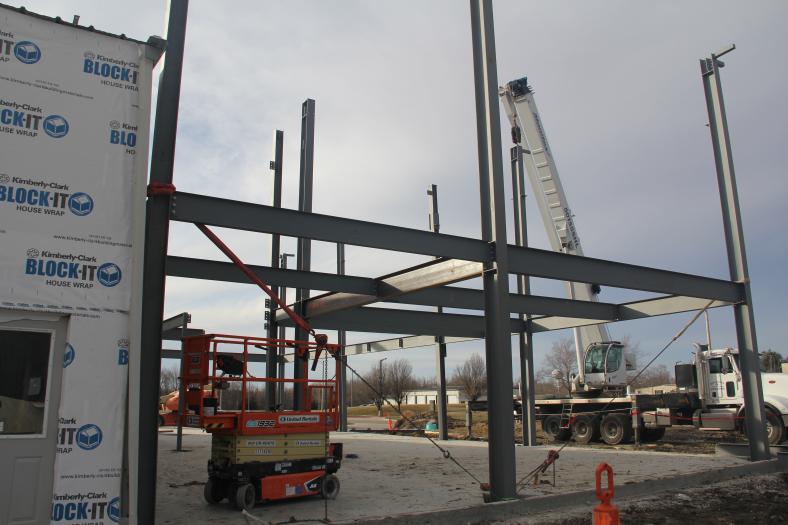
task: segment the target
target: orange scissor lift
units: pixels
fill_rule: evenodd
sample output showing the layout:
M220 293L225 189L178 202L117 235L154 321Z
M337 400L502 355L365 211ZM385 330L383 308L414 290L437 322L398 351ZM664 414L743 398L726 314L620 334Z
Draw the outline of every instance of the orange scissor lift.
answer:
M213 505L227 498L240 510L248 510L258 502L316 495L333 500L339 490L339 479L334 475L341 465L342 443L329 443L329 432L338 429L338 411L339 345L328 344L326 335L315 333L308 323L289 308L220 240L205 225L197 224L199 229L286 312L298 326L313 336L315 342L215 334L188 337L183 340L183 372L181 380L184 384L186 412L181 417L184 426L201 428L212 434L211 458L208 462L208 480L204 491L205 499ZM255 377L247 370L251 355L260 355L270 349L278 351L283 348L292 349L296 357L294 366L301 367L301 379ZM294 392L299 389L306 408L297 410L279 409L249 410L253 387L268 383L290 385ZM323 351L335 359L333 378L312 379L308 378L310 354L314 352L313 371ZM234 384L240 386L241 406L222 410L221 395Z

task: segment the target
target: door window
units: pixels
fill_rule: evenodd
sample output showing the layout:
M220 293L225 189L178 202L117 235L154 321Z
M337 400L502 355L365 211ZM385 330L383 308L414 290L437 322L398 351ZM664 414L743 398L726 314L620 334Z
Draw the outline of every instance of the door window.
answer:
M606 364L606 372L615 372L620 368L623 348L619 346L611 345L607 351Z
M595 345L590 347L586 354L585 363L585 373L604 373L605 356L607 348L607 345Z
M708 360L709 366L709 373L715 374L722 373L723 369L722 358L713 358Z
M43 434L46 409L48 376L50 361L51 333L28 331L0 329L0 435Z

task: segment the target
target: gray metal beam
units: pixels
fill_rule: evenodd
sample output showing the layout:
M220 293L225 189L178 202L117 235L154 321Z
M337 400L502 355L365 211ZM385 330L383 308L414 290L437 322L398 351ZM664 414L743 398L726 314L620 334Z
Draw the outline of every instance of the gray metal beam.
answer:
M180 192L175 192L171 214L171 220L189 222L296 237L300 236L330 242L342 242L346 244L480 262L488 261L492 255L488 244L480 240L374 223L292 210ZM675 295L683 295L734 302L744 300L744 290L740 283L616 262L510 245L507 248L510 271L535 277L596 284Z
M273 158L268 165L274 174L272 204L274 208L281 208L282 192L283 148L283 131L275 130L273 141ZM267 351L266 374L267 378L276 378L278 374L278 368L277 364L279 349L274 347L269 347ZM280 234L271 234L271 251L270 256L271 268L278 268L280 257ZM278 331L275 315L276 310L274 301L269 301L270 307L268 311L269 315L267 337L273 339L277 337ZM266 400L270 410L274 410L277 405L277 383L270 382L266 384Z
M358 355L377 352L416 348L432 346L436 343L437 337L433 336L414 335L354 344L345 346L346 355ZM480 339L473 337L444 337L443 339L445 344L449 344L470 341Z
M299 183L299 204L298 208L300 212L312 213L313 190L315 115L315 101L307 98L302 105L300 164L299 169L300 174ZM298 271L311 271L311 238L299 234L297 241L297 253L296 258ZM306 409L306 384L296 384L294 388L293 407L296 411ZM305 317L304 302L310 295L310 287L303 287L296 290L296 314ZM296 380L304 378L305 371L296 357L293 376ZM295 340L301 341L306 340L309 336L303 328L295 327ZM308 354L302 358L308 359Z
M437 336L455 336L477 338L483 338L485 332L483 316L475 315L445 313L439 314L432 312L394 309L371 307L362 307L357 309L334 312L309 321L314 328L324 329L343 329L349 331L381 333L398 333L407 334L415 332L419 334ZM511 319L508 328L511 333L523 329L522 322L516 319Z
M492 259L486 262L483 275L485 302L485 346L487 377L488 417L488 448L490 495L493 501L514 498L516 494L515 459L511 397L512 374L510 325L508 301L509 260L507 252L506 219L500 132L500 118L492 0L470 0L476 110L482 239L493 248ZM523 331L522 322L518 320L521 329L514 331Z
M168 245L169 219L172 197L166 191L152 192L147 201L143 272L144 288L142 302L139 367L139 408L138 421L129 421L131 429L137 426L139 435L137 450L136 481L136 492L131 493L136 499L136 519L138 523L155 524L157 468L160 356L165 289L165 264ZM188 0L174 0L170 4L167 34L166 56L159 86L151 155L150 184L166 189L172 184L174 165L183 59L188 7Z
M533 336L530 323L526 323L526 331L518 334L520 370L520 386L522 414L522 438L524 446L537 446L536 436L535 387L533 349ZM523 158L523 149L519 144L515 144L510 151L513 197L513 211L515 230L515 242L517 246L528 247L528 242L526 211L526 200ZM530 295L530 277L520 273L517 277L517 293L526 296ZM530 319L530 315L524 316L520 313L519 318L524 321Z
M202 335L206 332L204 330L200 329L184 328L186 329L179 328L175 328L177 329L172 329L162 332L162 340L175 341L180 341L184 337L188 337L193 336Z
M731 281L743 283L744 296L742 302L733 306L742 375L743 396L745 407L746 425L752 462L771 458L767 434L755 325L743 230L738 198L735 174L723 95L718 69L724 65L718 58L736 48L732 45L726 49L700 61L703 84L705 93L719 189Z
M337 337L337 343L340 347L340 351L339 386L339 430L345 433L348 429L347 414L348 403L347 402L347 357L345 353L346 335L345 330L338 330ZM345 275L345 246L341 243L337 243L337 275Z
M437 388L436 405L439 439L444 440L448 440L448 422L445 363L447 349L444 337L440 336L436 339L437 344L435 356L436 362L436 374ZM440 226L437 185L433 184L428 187L428 208L429 228L435 233L440 233ZM443 313L443 306L437 306L436 312L440 314ZM480 266L480 263L473 263Z

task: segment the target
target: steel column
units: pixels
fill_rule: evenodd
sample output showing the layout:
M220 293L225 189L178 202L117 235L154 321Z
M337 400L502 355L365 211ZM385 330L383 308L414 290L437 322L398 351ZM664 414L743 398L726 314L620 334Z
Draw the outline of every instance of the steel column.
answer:
M488 444L490 494L492 501L516 497L515 461L512 411L512 383L511 344L508 302L508 256L506 240L506 224L501 145L493 13L491 0L470 0L472 31L480 189L482 236L492 250L491 259L485 263L484 281L485 303L485 336L489 430Z
M346 395L347 389L347 357L345 353L346 335L346 330L338 330L337 335L338 338L337 343L340 347L340 353L341 365L339 369L340 376L339 379L339 430L343 432L347 432L347 408L348 408ZM337 275L345 275L345 245L342 243L337 243Z
M155 512L157 473L158 417L159 386L161 359L162 325L165 290L165 267L168 241L171 195L162 192L151 194L147 202L145 248L143 272L144 288L142 304L141 333L139 413L139 445L137 470L136 515L131 518L141 524L155 524ZM166 56L159 85L151 158L150 184L172 185L175 153L181 80L188 7L188 0L172 0L170 4L168 27Z
M299 212L312 213L313 177L314 146L315 100L307 99L302 105L301 140L299 191ZM311 267L311 239L307 237L299 237L297 247L297 269L303 271L309 271ZM294 383L294 410L300 410L305 408L305 388ZM310 295L310 290L306 288L299 288L296 293L297 313L303 317L305 315L304 302ZM294 379L302 379L303 370L297 355L294 361ZM310 335L296 327L295 334L295 340L306 340ZM304 359L308 359L308 355L304 355Z
M525 323L526 331L518 333L521 380L522 423L522 438L524 446L536 446L535 403L535 389L532 330L529 323ZM528 247L525 182L522 146L514 145L511 149L511 163L514 215L515 237L515 244L522 247ZM517 283L517 292L521 295L530 295L530 277L524 274L518 274L516 279ZM519 319L525 321L532 316L520 314Z
M747 433L749 440L751 461L770 459L770 451L768 442L753 309L744 238L724 102L718 68L725 66L718 58L736 48L732 46L700 61L703 84L705 93L719 189L731 280L742 283L744 287L744 300L733 307L736 327L742 378Z
M273 159L269 164L274 173L272 204L274 208L281 208L282 194L283 137L283 131L276 129L273 142ZM269 347L266 352L266 374L268 378L276 378L278 374L278 359L279 349L275 347ZM271 234L271 268L279 268L280 246L280 234ZM273 339L277 338L276 306L273 301L269 301L270 306L267 333L267 337ZM280 383L267 382L266 387L266 399L269 409L274 410L277 404L277 387Z
M438 425L439 439L444 440L448 440L448 423L447 404L445 362L447 351L445 339L442 335L435 338L437 343L435 358L436 357L437 400L436 407ZM429 228L435 233L440 233L440 222L439 217L437 185L432 184L427 189L429 212ZM444 312L442 306L438 306L435 311L440 314Z
M278 376L281 378L285 378L285 348L280 348L278 358L277 356ZM285 384L279 381L277 391L277 398L282 407L284 407L285 397ZM280 256L280 266L282 270L287 270L287 258L295 255L288 253L282 253ZM278 330L278 339L286 339L286 327L279 323ZM279 297L286 303L287 301L287 287L283 285L279 289Z

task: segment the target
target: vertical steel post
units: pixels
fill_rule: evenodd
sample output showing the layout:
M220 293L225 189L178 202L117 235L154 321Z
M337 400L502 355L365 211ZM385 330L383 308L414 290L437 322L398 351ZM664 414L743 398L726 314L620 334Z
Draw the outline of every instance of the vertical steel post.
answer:
M282 194L283 135L283 131L276 129L273 142L273 159L269 166L274 173L273 193L272 204L274 208L281 208ZM266 350L266 374L268 378L277 378L278 372L279 348L269 346ZM269 300L270 307L267 334L267 338L276 339L278 332L276 319L276 304ZM271 268L278 268L280 255L280 234L271 234ZM280 383L268 382L266 386L266 399L269 410L275 409L277 402L277 385Z
M183 338L185 337L188 324L191 320L191 316L187 313L183 313L181 323L181 337L180 360L178 390L179 394L178 405L177 430L176 439L176 451L183 451L182 447L183 425L183 417L185 406L185 386L183 381L184 369L184 361L183 357L184 353L184 349Z
M313 180L314 140L315 112L315 100L307 99L302 105L301 140L299 194L299 211L312 213ZM298 238L297 251L297 268L301 271L309 271L311 266L311 239L305 238ZM294 409L300 410L305 408L305 388L300 384L294 384ZM296 294L296 311L301 317L305 315L304 301L309 298L310 290L299 288ZM299 362L297 353L294 357L294 379L305 379L303 363ZM295 335L295 340L305 340L310 336L302 330L296 326ZM308 361L310 355L306 354L303 358Z
M278 378L285 378L285 356L286 348L280 346L278 358ZM279 404L284 406L285 402L285 397L284 393L285 389L285 383L279 382L278 384L277 397ZM295 255L287 253L282 253L280 256L280 269L287 269L287 258ZM287 303L287 289L284 285L279 288L279 296L283 302ZM286 339L286 327L283 325L278 325L278 338L282 340Z
M435 338L438 344L436 350L436 371L437 389L436 408L438 423L439 440L448 440L448 426L445 359L447 354L445 339L443 336L439 336ZM440 233L440 222L439 217L437 185L433 184L427 188L429 212L429 228L435 233ZM443 308L439 306L435 309L439 314L443 312Z
M346 333L344 330L339 330L337 343L340 347L340 353L341 365L339 368L340 377L339 378L339 430L343 432L347 432L347 410L348 406L347 401L347 356L345 355ZM337 275L345 275L345 243L337 243Z
M508 260L503 172L501 154L500 122L492 0L470 0L472 33L479 168L482 239L490 243L491 259L484 264L485 334L489 431L488 445L490 493L492 501L516 497L515 460L512 408L511 336L509 330L508 287Z
M154 192L148 199L146 209L146 228L143 270L144 290L142 301L140 371L139 416L139 444L137 471L137 523L155 525L155 512L157 469L159 378L161 362L162 325L165 290L165 266L168 244L170 206L177 206L173 198L164 192ZM169 13L166 56L158 91L151 160L150 184L172 184L175 152L181 80L188 7L188 0L172 0Z
M731 280L742 283L745 295L743 302L733 305L741 368L747 432L752 461L769 459L770 451L768 442L753 309L742 223L724 101L719 75L719 68L725 65L718 58L736 48L732 46L700 61L703 84L705 93L719 189Z
M519 351L521 380L522 438L524 446L536 446L535 405L535 387L532 336L529 323L525 323L526 331L519 333ZM515 144L511 149L511 163L514 215L515 237L515 245L524 247L528 247L525 183L522 146ZM517 279L517 293L523 295L530 295L530 279L528 275L518 274ZM529 320L531 316L519 314L520 320Z

